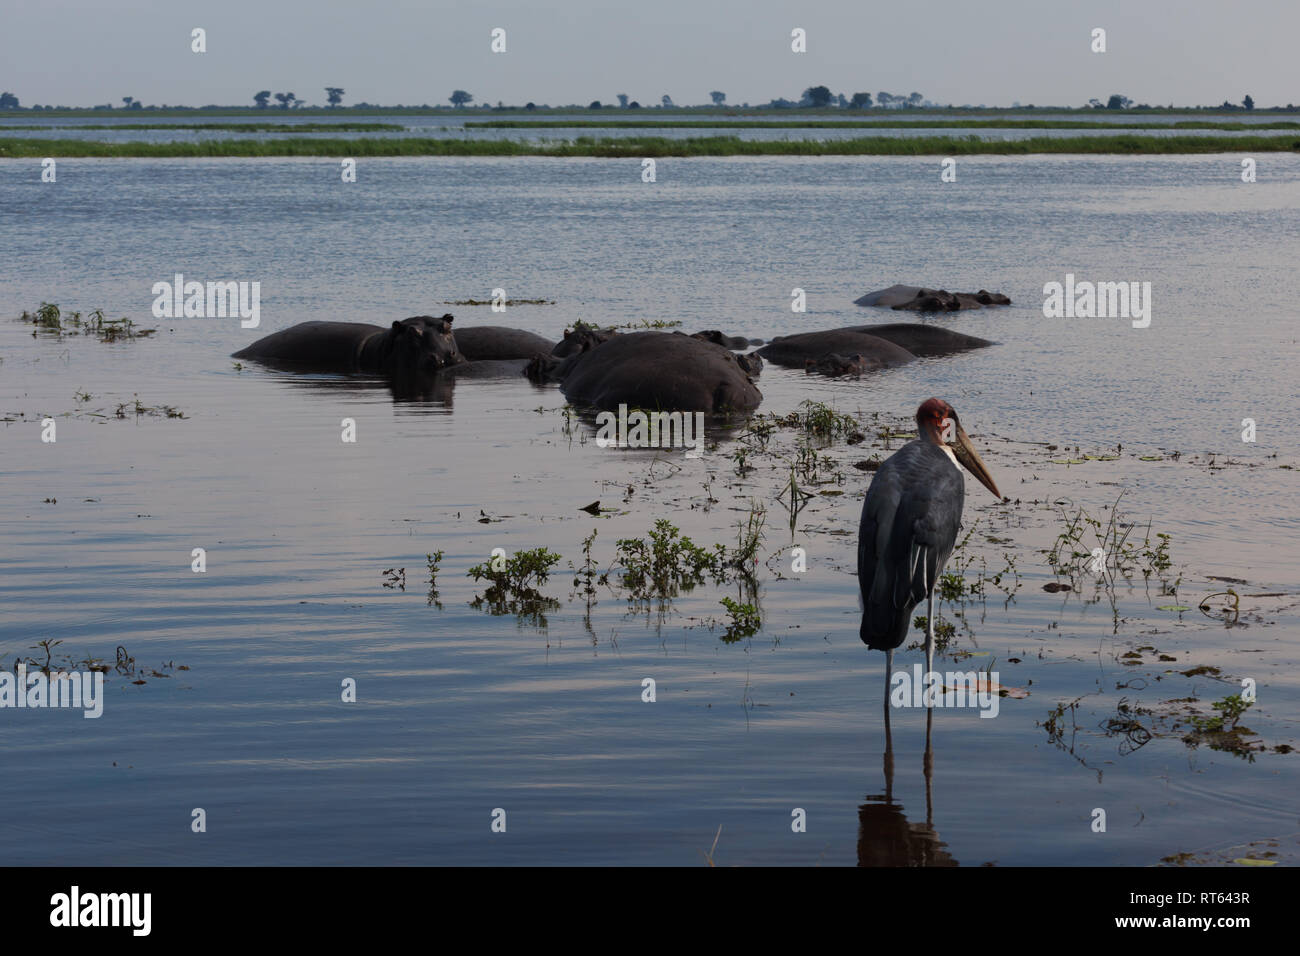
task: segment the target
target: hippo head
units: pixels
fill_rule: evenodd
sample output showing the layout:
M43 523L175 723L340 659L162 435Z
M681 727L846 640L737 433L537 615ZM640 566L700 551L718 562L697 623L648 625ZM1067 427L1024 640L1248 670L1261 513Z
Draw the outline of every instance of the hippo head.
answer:
M390 360L394 369L415 372L435 372L443 368L465 361L459 352L452 331L453 316L445 313L442 317L418 316L393 322L391 329Z
M601 329L585 325L579 325L570 330L566 330L562 341L556 345L552 352L555 357L563 358L584 353L612 338L617 332L612 329Z

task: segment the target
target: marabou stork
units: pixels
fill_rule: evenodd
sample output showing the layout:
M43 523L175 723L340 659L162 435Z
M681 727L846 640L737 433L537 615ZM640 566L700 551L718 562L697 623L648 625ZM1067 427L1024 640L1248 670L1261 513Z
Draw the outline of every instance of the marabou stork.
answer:
M879 467L866 494L859 527L858 572L863 609L860 638L869 648L886 651L886 712L888 707L893 651L905 641L912 618L912 609L923 599L927 600L926 677L933 672L934 607L933 590L953 550L961 519L964 501L964 478L957 465L961 464L995 495L1002 497L951 406L939 398L929 398L917 409L918 438L905 445Z

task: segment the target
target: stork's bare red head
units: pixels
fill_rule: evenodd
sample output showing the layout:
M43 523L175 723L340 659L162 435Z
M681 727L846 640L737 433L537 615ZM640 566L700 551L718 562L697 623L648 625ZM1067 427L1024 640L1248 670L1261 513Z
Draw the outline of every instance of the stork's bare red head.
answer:
M952 451L958 462L975 476L984 486L1001 499L1001 494L983 462L980 458L961 425L957 414L950 404L940 398L930 398L921 404L916 413L916 419L920 436L934 444L946 446Z

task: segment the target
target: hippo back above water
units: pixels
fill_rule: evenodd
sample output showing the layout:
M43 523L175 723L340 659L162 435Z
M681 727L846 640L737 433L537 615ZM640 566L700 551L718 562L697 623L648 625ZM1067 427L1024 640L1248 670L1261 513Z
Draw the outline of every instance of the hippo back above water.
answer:
M720 413L749 410L760 404L762 396L735 355L721 346L678 333L640 332L617 335L565 361L560 378L562 391L570 402L613 411L620 405L650 410Z
M549 355L557 344L530 331L498 326L472 326L458 328L454 334L459 352L468 362L489 361L529 360L536 355Z
M434 372L463 361L452 332L452 315L439 317L421 316L395 321L387 328L373 324L324 321L309 321L266 336L233 354L233 358L254 360L267 365L304 370L330 372L374 372L386 374Z

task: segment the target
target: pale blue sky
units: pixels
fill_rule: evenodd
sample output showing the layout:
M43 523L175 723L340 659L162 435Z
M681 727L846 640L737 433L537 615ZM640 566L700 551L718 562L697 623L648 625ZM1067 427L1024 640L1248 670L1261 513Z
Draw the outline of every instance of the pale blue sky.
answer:
M611 103L621 91L648 105L667 92L679 104L707 103L709 90L724 90L730 103L797 97L806 86L824 84L836 92L919 92L939 103L1076 105L1117 92L1154 105L1235 102L1250 92L1260 106L1300 102L1300 76L1295 49L1300 30L1298 0L898 0L889 4L859 0L646 0L636 3L589 0L500 0L458 4L423 0L35 0L4 0L0 20L0 89L13 91L24 105L116 103L129 94L147 103L248 105L257 90L292 91L312 104L324 103L324 85L345 87L345 102L444 104L452 89L465 88L480 102ZM494 55L488 49L493 26L507 29L508 53ZM1090 53L1090 31L1097 26L1108 30L1108 53ZM808 53L791 53L789 35L794 26L808 31ZM190 29L207 29L208 53L189 52Z

